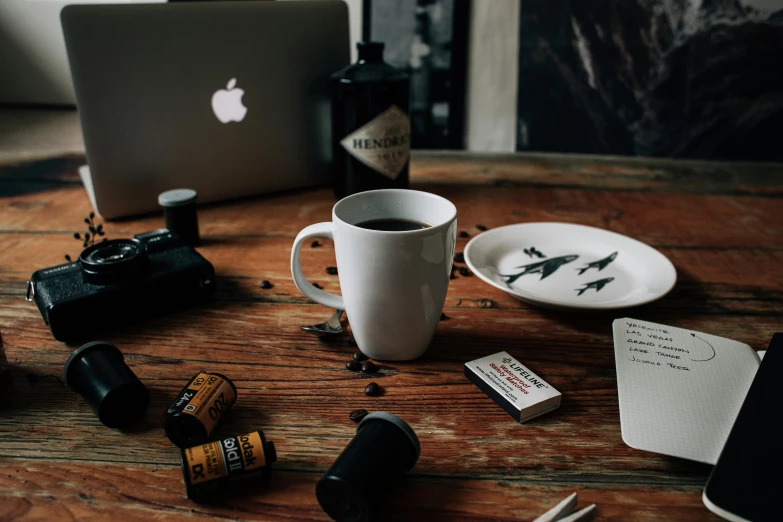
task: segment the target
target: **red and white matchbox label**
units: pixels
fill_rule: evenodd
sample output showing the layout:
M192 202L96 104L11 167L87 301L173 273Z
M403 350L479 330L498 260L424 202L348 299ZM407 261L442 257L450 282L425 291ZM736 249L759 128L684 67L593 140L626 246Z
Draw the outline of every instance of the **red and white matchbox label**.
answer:
M500 352L465 364L465 375L518 421L523 422L541 414L558 408L560 404L561 394L544 380L505 352Z

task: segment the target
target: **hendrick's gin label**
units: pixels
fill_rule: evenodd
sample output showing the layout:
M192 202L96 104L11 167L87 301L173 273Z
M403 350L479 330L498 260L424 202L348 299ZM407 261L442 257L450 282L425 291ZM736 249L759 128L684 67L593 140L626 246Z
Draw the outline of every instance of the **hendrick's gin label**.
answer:
M410 145L409 94L410 82L407 74L394 68L383 62L382 56L384 44L375 42L363 42L358 44L359 54L358 62L332 75L333 86L332 107L334 178L335 195L339 198L361 191L385 188L407 188L409 180L408 169Z

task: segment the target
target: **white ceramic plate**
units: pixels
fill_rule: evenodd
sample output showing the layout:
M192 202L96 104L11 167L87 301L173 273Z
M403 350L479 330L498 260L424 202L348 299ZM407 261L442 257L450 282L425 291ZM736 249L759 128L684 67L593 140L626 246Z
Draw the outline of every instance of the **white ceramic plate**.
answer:
M646 244L616 233L592 227L562 223L527 223L501 227L487 231L473 238L466 247L464 254L467 264L476 275L488 283L524 301L540 306L557 308L610 309L622 308L644 304L660 298L670 291L676 282L676 270L670 261L662 254Z

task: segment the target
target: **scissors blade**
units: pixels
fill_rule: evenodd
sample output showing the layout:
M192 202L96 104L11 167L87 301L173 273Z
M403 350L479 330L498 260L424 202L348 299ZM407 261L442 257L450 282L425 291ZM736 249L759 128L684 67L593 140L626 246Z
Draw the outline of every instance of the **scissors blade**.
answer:
M575 492L570 495L554 507L534 520L533 522L553 522L561 520L565 516L569 515L577 505L577 493Z
M592 504L564 518L559 519L558 522L588 522L594 519L595 515L596 505Z

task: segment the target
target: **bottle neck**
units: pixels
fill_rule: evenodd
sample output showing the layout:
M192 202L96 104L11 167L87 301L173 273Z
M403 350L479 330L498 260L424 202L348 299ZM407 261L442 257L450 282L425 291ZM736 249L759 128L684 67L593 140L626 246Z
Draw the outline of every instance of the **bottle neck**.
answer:
M383 44L377 44L373 42L367 42L363 43L360 43L358 47L358 63L383 63L383 52L384 48Z

